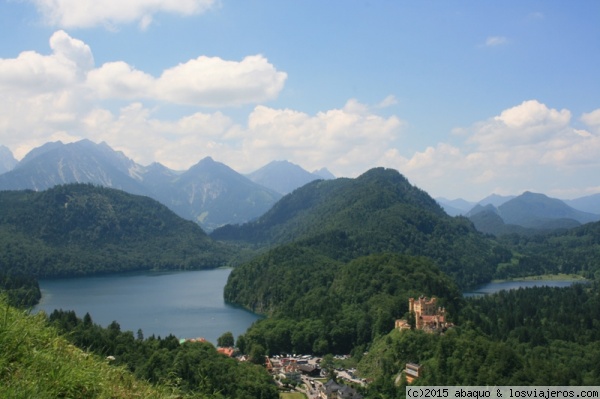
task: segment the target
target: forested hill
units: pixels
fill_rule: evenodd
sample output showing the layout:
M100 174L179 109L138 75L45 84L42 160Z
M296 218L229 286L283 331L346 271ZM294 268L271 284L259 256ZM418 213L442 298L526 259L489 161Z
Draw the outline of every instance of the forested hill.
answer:
M272 316L253 325L241 341L247 352L265 347L270 353L291 350L298 352L329 353L362 353L374 338L393 329L395 319L405 315L408 297L421 295L438 296L452 314L460 302L460 289L491 280L499 263L510 261L512 253L478 232L466 218L453 218L447 215L427 193L413 186L397 171L378 167L355 179L341 179L311 183L286 196L258 221L242 226L231 226L214 232L212 237L227 238L259 245L273 244L273 248L232 271L225 289L226 300Z
M212 240L194 223L180 218L164 206L149 198L128 194L118 190L80 184L56 186L44 192L22 191L10 191L0 192L0 273L10 273L31 274L38 277L82 275L98 273L151 269L197 269L218 267L226 262L230 251L227 247Z
M502 278L520 275L530 275L552 273L578 273L589 279L600 278L600 222L593 222L565 231L529 236L511 234L500 237L499 241L519 253L519 261L504 265L499 268L497 277Z
M358 228L371 229L377 225L378 215L372 214L401 205L405 208L415 207L440 217L445 214L442 208L425 192L411 185L406 178L393 169L374 168L355 179L343 178L324 181L320 180L309 183L278 201L270 210L257 220L243 225L228 225L214 231L211 235L214 239L235 240L262 245L279 244L310 236L328 230L354 230Z
M313 182L284 197L268 212L256 221L239 226L227 226L213 232L211 238L250 243L259 246L266 246L294 242L338 261L348 261L355 258L375 253L387 252L426 256L434 260L436 264L463 288L491 280L498 263L509 261L511 254L476 231L466 218L455 218L448 216L436 202L425 192L413 186L398 172L391 169L375 168L355 179L341 179Z

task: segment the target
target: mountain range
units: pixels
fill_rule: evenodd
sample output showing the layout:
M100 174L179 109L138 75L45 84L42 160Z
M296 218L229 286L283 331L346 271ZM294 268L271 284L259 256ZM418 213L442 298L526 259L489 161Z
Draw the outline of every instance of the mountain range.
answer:
M324 168L311 173L296 165L287 161L272 161L272 162L246 176L254 182L260 184L277 192L283 195L287 194L300 187L315 180L325 179L326 180L335 178L336 177Z
M322 170L318 173L310 173L289 162L278 162L272 163L247 176L241 174L209 157L205 158L185 171L174 171L158 163L145 166L139 165L122 153L114 150L105 143L96 144L88 140L82 140L74 143L50 142L31 151L18 163L8 148L0 146L0 190L29 190L41 191L61 184L84 183L119 189L132 194L145 195L161 202L183 218L197 222L204 230L210 231L219 226L246 222L260 216L285 194L315 179L334 178L328 171Z
M274 161L251 173L243 175L224 164L207 157L185 171L175 171L157 163L144 166L138 164L121 152L114 150L105 143L96 144L88 140L82 140L74 143L51 142L31 150L19 163L7 147L0 145L0 190L19 190L28 189L40 191L62 184L77 183L86 183L119 189L132 194L144 195L159 201L183 218L195 221L207 232L229 224L240 224L257 219L271 208L280 198L315 180L334 179L333 175L325 169L309 172L299 166L287 161ZM600 194L565 201L547 197L543 194L525 193L519 196L502 196L493 194L476 203L460 199L450 200L443 198L435 199L450 216L465 215L483 232L497 234L573 227L600 219Z
M485 207L491 204L496 208L518 196L514 195L506 196L496 194L492 194L479 201L475 202L465 200L461 198L453 199L449 199L442 197L437 197L436 200L450 216L466 215L478 205ZM600 193L590 195L574 199L559 199L573 209L589 213L600 215Z
M15 167L18 162L14 157L11 151L6 146L0 145L0 174L4 173L11 170Z
M593 195L572 200L561 200L549 197L540 193L525 192L518 196L502 196L494 194L483 199L476 204L462 199L449 200L444 198L437 198L437 200L447 213L455 216L463 215L469 218L479 231L495 235L499 235L512 233L531 234L541 231L549 231L559 229L567 229L600 220L600 208L600 194Z

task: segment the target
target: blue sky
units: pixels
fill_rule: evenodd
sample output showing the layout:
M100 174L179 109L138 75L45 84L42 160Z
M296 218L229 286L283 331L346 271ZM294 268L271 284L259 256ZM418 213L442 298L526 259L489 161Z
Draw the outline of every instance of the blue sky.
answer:
M174 169L186 169L208 155L244 174L275 160L286 159L310 170L326 167L337 176L354 177L375 166L393 167L433 196L478 200L492 193L519 194L527 189L561 198L572 198L600 192L600 2L593 0L572 2L556 1L349 1L105 0L2 0L0 7L0 143L10 148L19 160L31 149L51 140L74 141L84 138L106 143L143 165L158 161Z

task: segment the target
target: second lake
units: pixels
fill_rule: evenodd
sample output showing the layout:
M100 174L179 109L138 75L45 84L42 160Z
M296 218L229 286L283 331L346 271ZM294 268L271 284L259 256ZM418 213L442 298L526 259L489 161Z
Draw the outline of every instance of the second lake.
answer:
M576 283L585 283L586 280L563 279L559 280L543 280L518 280L495 282L491 282L481 286L469 292L462 293L466 297L477 296L491 294L504 290L510 290L522 288L529 288L542 286L564 288Z

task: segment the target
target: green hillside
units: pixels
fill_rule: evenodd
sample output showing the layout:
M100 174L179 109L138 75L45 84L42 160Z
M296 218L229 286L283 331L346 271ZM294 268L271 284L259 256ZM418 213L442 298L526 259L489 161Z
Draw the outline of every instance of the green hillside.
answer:
M551 273L578 273L590 279L600 278L600 222L590 223L565 231L530 236L526 236L513 234L500 237L499 240L519 255L510 263L501 265L498 270L498 278Z
M194 223L180 218L167 208L155 201L146 197L131 195L118 190L79 184L54 187L44 192L22 191L10 191L0 192L0 288L19 290L18 281L24 281L22 290L15 295L26 305L32 305L39 297L39 290L29 277L79 276L93 274L155 269L196 269L215 268L227 263L233 251L223 244L214 242Z
M419 385L444 385L467 386L503 385L594 386L600 384L600 301L598 282L584 285L576 284L567 288L540 287L499 292L482 298L473 298L468 300L455 319L458 326L441 335L429 334L419 331L394 331L375 340L367 356L362 359L358 367L363 377L375 379L368 389L373 395L368 397L405 398L406 381L400 375L407 362L417 363L422 366L422 375L414 384Z
M56 329L46 327L46 318L42 315L32 316L8 306L5 299L0 298L0 397L15 399L95 398L102 399L152 399L183 398L184 396L174 388L152 386L148 383L137 379L123 368L109 366L107 361L78 349L56 333Z
M209 342L182 342L171 334L163 338L154 336L144 338L142 330L138 330L135 336L132 331L122 331L119 324L115 321L104 327L94 323L88 313L81 319L72 311L54 310L48 319L49 323L58 329L70 342L79 347L104 358L111 358L110 364L115 367L125 367L139 379L161 386L177 387L179 392L201 398L222 399L226 398L239 399L277 399L279 395L273 380L265 368L250 362L240 361L222 354Z
M215 239L234 240L252 243L259 246L279 244L311 236L326 230L356 230L360 228L370 230L376 229L382 215L373 215L374 212L390 209L400 204L406 207L417 207L439 217L446 215L441 207L425 192L411 185L400 173L392 169L374 168L355 179L340 178L335 180L315 181L300 188L278 201L270 210L257 220L240 226L226 226L216 230L211 234Z
M462 287L472 286L491 280L498 263L510 260L510 253L477 232L466 218L452 218L425 192L413 186L396 170L377 168L369 171L355 179L341 179L313 182L284 197L268 212L256 221L239 226L229 226L216 230L210 235L215 239L248 243L263 248L293 242L309 248L335 260L346 262L357 257L376 253L389 252L425 256L430 258Z
M289 245L277 249L241 268L240 272L231 277L226 288L226 299L238 303L248 303L250 307L270 313L271 317L255 323L243 337L238 340L238 347L250 354L256 347L263 348L272 354L291 351L298 353L339 353L362 352L374 338L388 333L394 326L394 320L404 316L408 309L408 298L421 295L436 295L450 311L457 309L461 295L455 284L427 258L406 256L394 254L382 254L360 257L347 263L336 262L302 247Z
M511 261L512 253L476 231L467 219L449 217L427 193L413 186L398 172L390 169L376 168L357 178L313 182L286 196L257 221L240 226L230 226L214 231L213 237L254 245L259 248L274 247L232 271L225 289L225 300L272 317L255 324L245 336L246 350L251 351L253 347L265 348L270 353L293 350L297 352L340 353L363 349L375 338L392 330L395 319L405 315L409 296L436 295L450 309L457 309L460 301L460 289L490 281L499 263Z
M162 339L153 336L145 339L139 335L136 339L131 331L120 331L118 323L114 322L106 328L94 324L88 314L82 319L77 318L73 312L55 311L48 320L45 314L30 315L7 305L5 298L0 297L0 397L14 399L54 399L59 398L104 399L219 399L227 398L246 399L277 399L279 395L271 377L264 368L248 362L240 362L219 353L213 345L208 343L190 343L180 344L178 339L172 336Z

